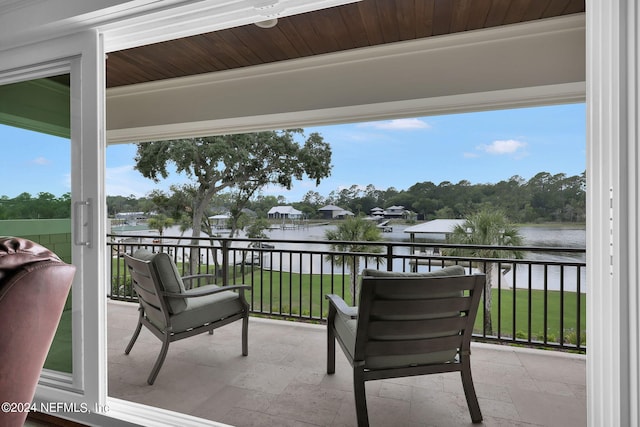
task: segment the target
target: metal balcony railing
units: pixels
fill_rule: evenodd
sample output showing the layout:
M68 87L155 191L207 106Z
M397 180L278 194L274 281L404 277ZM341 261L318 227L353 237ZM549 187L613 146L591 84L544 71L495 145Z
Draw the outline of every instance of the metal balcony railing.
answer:
M355 305L355 301L350 289L351 268L371 268L402 272L427 272L455 264L464 266L469 272L484 272L492 283L490 308L484 295L476 323L474 338L479 340L586 352L586 274L585 249L545 247L498 247L406 242L357 242L358 247L365 248L368 252L334 251L337 243L351 248L356 242L344 242L320 240L266 240L239 238L201 238L151 237L147 235L109 235L112 258L110 299L138 301L131 288L131 279L121 256L124 252L131 254L141 247L170 254L182 275L199 273L214 274L214 284L223 285L245 283L253 288L248 298L253 314L323 323L328 311L324 297L328 293L338 294ZM450 256L452 249L464 249L470 253L485 249L517 251L523 255L523 259ZM489 315L491 320L490 331L485 323ZM193 286L201 286L208 283L198 283Z

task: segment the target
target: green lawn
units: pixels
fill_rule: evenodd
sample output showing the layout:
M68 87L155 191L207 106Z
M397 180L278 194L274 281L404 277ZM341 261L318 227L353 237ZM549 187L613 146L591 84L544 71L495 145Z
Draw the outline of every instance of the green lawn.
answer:
M319 318L320 314L325 318L328 311L325 295L333 292L343 297L347 302L351 302L351 294L349 290L349 276L313 275L271 271L263 271L244 275L244 283L253 286L253 292L248 297L254 311L260 311L268 313L280 313Z
M44 368L68 373L72 373L72 321L71 308L64 310L48 355L45 362Z
M244 282L253 286L251 302L254 311L281 313L289 313L306 317L327 317L327 306L323 296L328 293L335 293L343 297L346 301L350 302L348 277L344 276L344 285L342 276L320 275L307 275L264 271L245 275ZM528 338L528 330L531 329L531 339L535 341L544 341L545 321L545 293L540 290L516 290L515 295L515 329L513 322L513 303L514 293L512 289L501 290L500 296L497 289L492 289L492 318L494 334L498 334L498 326L502 337ZM562 335L560 321L561 295L560 291L547 291L546 341L558 343ZM566 342L576 343L578 295L574 292L565 292L563 304L564 308L564 323L562 327ZM586 344L586 294L580 294L580 331L582 345ZM476 333L482 333L483 305L482 301L476 322ZM498 309L500 303L501 309L500 324L498 324Z
M299 316L316 319L327 314L327 305L324 295L328 293L340 294L349 304L351 300L348 276L325 274L303 274L263 270L244 265L229 268L230 283L243 283L252 285L254 291L247 295L253 310L257 312ZM530 291L519 289L515 292L511 289L502 289L499 295L496 288L492 292L493 305L492 312L493 334L507 338L515 336L527 340L530 329L533 341L545 341L545 295L543 291L537 290ZM561 310L561 293L557 291L547 291L546 342L558 342L563 335L566 342L576 343L578 300L580 305L580 335L582 344L586 344L586 295L573 292L564 292L563 310ZM482 301L476 324L476 333L482 333L483 302ZM113 271L125 272L125 267L122 259L113 259ZM130 279L125 285L119 284L121 291L130 293ZM564 322L561 332L560 312L564 311ZM515 293L515 328L513 321L513 301ZM498 305L502 307L500 319L498 319ZM183 266L178 265L179 272Z
M494 335L498 333L498 326L501 336L508 337L528 338L528 330L531 330L532 340L544 341L545 321L544 299L546 294L540 290L532 290L530 294L528 290L521 289L515 290L515 328L513 322L513 305L514 293L513 289L501 290L500 295L501 314L500 319L500 325L498 325L498 289L492 289L492 323ZM547 342L559 342L561 335L561 293L557 291L547 291ZM565 292L562 304L564 310L563 329L565 342L576 344L578 296L576 292ZM580 314L580 340L582 345L586 345L586 294L579 294ZM481 300L481 305L475 325L475 332L482 333L483 303Z

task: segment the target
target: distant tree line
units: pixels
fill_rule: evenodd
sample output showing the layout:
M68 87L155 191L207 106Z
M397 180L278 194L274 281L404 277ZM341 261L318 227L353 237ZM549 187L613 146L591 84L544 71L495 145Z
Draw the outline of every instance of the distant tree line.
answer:
M355 185L337 192L332 192L326 199L316 192L310 191L304 197L301 203L293 205L307 213L317 212L317 208L330 204L349 210L356 214L362 213L367 214L375 207L404 206L426 220L438 218L463 218L486 207L502 210L511 221L523 223L548 222L584 222L586 218L586 173L570 177L563 173L553 175L547 172L540 172L527 181L518 175L494 184L472 184L468 181L464 180L454 184L446 180L437 185L428 181L415 184L406 190L397 190L393 187L385 190L378 190L372 184L364 188Z
M48 219L71 218L71 198L70 193L66 193L59 197L47 192L40 192L35 197L26 192L24 192L13 198L6 196L0 196L0 220L13 219Z
M279 205L291 204L306 214L307 218L319 218L318 209L328 204L337 205L356 214L368 214L372 208L399 205L413 211L425 220L437 218L463 218L487 206L502 210L511 221L523 223L548 222L584 222L586 217L586 173L574 176L541 172L527 181L518 176L492 184L473 184L464 180L454 184L446 180L437 185L429 181L417 183L405 190L390 189L380 190L371 185L364 188L354 185L349 188L331 192L326 198L314 191L309 191L300 202L288 203L283 196L255 196L245 205L259 218L266 218L270 208ZM191 195L188 187L171 187L170 192L155 191L144 197L128 196L107 196L108 215L112 217L119 212L141 212L167 215L178 223L191 208ZM69 192L57 198L52 193L41 192L36 197L25 192L13 198L0 196L0 219L29 218L70 218L71 201ZM221 193L212 199L207 208L208 215L226 212L234 205L234 196L230 193Z

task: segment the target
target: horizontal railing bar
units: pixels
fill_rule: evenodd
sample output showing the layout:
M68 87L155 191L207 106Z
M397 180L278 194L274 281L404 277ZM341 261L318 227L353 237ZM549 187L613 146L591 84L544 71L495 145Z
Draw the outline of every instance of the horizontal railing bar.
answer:
M582 267L586 267L586 262L570 261L532 260L525 259L503 258L456 256L430 255L406 254L394 254L388 255L384 253L368 252L357 252L359 257L382 258L390 257L394 259L412 259L431 260L454 261L467 261L472 260L477 263L488 262L506 264L543 265ZM332 255L336 256L345 255L349 256L354 254L354 252L345 251L317 250L309 250L290 248L244 248L230 247L226 249L238 252L273 253L295 253L317 255ZM170 245L139 243L108 243L112 246L140 246L160 248L169 246ZM214 249L221 250L221 247L214 247L186 245L180 245L180 247L205 250ZM404 244L397 244L394 246L404 246Z
M400 245L404 246L434 248L486 249L515 251L526 252L558 252L581 253L587 252L585 248L567 247L520 246L484 245L476 245L430 242L405 242L373 241L314 240L288 239L259 239L236 237L232 238L228 237L191 237L163 236L162 240L180 240L216 241L244 242L267 243L295 243L304 245L313 244L319 244L330 245L339 244L354 245L377 246L396 246ZM120 238L140 238L149 239L157 236L130 234L125 235L119 234L108 234L107 237ZM188 246L198 247L198 245L183 245ZM254 249L271 249L269 248L251 248ZM163 245L159 243L155 245Z

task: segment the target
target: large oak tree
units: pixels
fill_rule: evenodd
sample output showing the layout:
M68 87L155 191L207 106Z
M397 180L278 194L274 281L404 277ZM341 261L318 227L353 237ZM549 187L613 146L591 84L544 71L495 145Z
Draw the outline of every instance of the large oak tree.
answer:
M330 175L331 167L331 148L319 133L311 133L302 143L295 140L305 138L302 128L279 131L269 131L244 134L224 135L142 143L138 144L136 159L136 168L144 176L157 182L169 176L168 165L173 164L178 173L183 173L194 180L195 193L193 198L192 215L192 237L200 237L202 230L202 224L206 209L213 196L226 189L231 189L243 199L238 201L240 205L260 189L268 185L278 185L289 190L294 180L301 180L306 176L318 185L322 179Z

